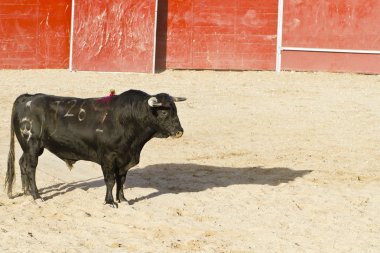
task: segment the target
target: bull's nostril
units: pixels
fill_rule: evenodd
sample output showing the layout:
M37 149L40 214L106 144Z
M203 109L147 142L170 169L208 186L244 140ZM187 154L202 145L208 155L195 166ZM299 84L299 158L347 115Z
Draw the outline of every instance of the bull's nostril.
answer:
M175 136L176 138L180 138L183 134L183 131L179 131L177 132L176 132Z

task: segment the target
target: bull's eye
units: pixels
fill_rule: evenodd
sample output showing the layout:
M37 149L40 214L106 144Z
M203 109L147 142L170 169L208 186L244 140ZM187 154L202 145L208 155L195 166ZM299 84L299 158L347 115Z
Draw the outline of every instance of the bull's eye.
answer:
M169 113L167 112L169 111L164 110L160 110L159 113L159 117L162 118L163 118L167 117Z

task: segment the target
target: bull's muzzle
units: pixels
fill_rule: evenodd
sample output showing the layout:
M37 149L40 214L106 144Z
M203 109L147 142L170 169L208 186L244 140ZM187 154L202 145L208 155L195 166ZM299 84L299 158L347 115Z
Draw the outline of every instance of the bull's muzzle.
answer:
M173 135L171 136L174 138L178 138L182 137L183 133L183 131L178 131Z

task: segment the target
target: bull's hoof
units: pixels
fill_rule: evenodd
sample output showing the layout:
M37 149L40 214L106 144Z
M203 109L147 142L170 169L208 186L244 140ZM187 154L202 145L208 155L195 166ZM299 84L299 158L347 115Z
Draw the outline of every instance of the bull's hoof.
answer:
M118 204L116 202L112 201L107 201L103 204L106 205L107 205L113 208L118 208Z
M44 205L44 201L45 202L43 198L36 198L38 199L34 199L34 202L37 206L42 207Z
M8 193L8 198L11 199L17 198L22 196L25 194L21 193L11 194Z
M124 202L129 203L127 199L123 196L119 197L117 200L119 203Z
M43 203L44 199L38 194L32 194L33 199L36 200L41 200Z

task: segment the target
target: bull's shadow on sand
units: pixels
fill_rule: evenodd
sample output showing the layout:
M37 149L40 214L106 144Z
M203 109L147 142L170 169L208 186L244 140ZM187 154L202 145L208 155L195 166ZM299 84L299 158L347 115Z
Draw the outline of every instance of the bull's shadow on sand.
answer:
M142 188L155 188L157 191L130 201L128 202L132 204L144 199L150 199L165 194L177 194L187 192L200 192L211 188L220 187L225 187L233 185L245 185L249 184L277 186L283 183L288 183L313 171L310 170L294 170L282 167L267 168L261 167L250 167L242 168L224 167L193 164L157 164L148 166L144 168L133 169L128 172L126 182L124 188L131 188L137 187ZM97 178L69 183L61 183L40 189L43 198L47 200L74 190L79 188L85 190L92 188L104 187L105 192L105 184L103 178L99 177Z

